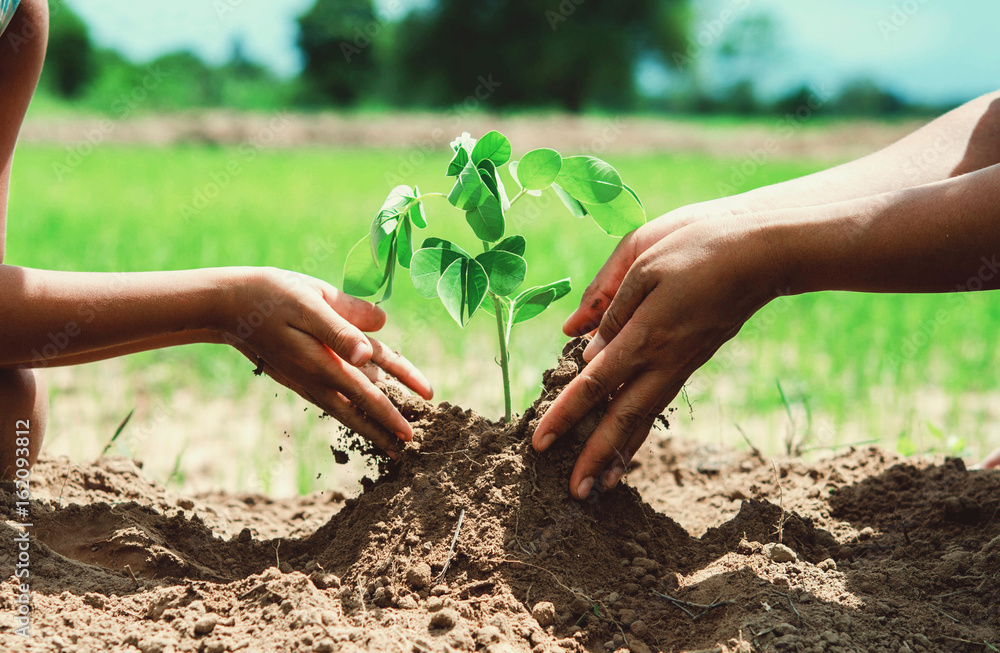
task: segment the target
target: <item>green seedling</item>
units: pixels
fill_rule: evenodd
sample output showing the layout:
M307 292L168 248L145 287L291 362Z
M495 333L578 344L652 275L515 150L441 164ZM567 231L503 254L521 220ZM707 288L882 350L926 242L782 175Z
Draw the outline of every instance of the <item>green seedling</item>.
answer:
M480 308L496 319L503 381L506 420L511 420L510 360L509 353L512 327L532 319L572 290L569 278L521 290L527 271L525 237L507 234L506 213L525 196L539 197L544 191L554 192L576 218L591 217L607 234L620 238L646 222L646 215L638 197L611 165L593 156L564 156L552 149L535 149L513 162L511 141L495 130L476 140L465 132L450 144L454 154L445 173L455 181L449 193L423 193L415 186L401 185L393 188L372 222L368 234L351 250L346 261L343 288L349 294L366 298L382 293L381 302L391 297L397 266L408 270L417 293L428 299L437 298L462 329ZM464 212L469 227L482 244L483 252L475 256L451 241L435 237L426 238L416 250L413 244L414 230L428 227L424 202L433 197L444 198L457 209ZM505 166L518 191L509 198L502 173Z

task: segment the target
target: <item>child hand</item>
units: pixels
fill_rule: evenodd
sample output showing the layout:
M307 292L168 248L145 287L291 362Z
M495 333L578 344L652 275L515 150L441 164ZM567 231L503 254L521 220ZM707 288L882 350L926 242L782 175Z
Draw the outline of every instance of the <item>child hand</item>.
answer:
M346 295L326 282L298 273L268 268L247 269L232 298L231 305L224 310L223 341L234 346L269 376L319 407L393 456L413 435L412 427L374 383L374 375L359 368L370 362L398 379L426 400L434 393L424 375L402 356L361 332L379 330L385 324L386 314L374 304Z

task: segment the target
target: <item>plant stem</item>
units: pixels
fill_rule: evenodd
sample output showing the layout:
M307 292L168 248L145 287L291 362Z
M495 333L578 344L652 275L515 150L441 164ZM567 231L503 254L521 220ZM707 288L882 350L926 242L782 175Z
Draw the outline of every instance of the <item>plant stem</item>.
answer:
M500 342L500 368L503 373L503 403L504 415L509 425L511 416L510 407L510 356L507 350L507 339L505 336L503 325L503 307L496 295L490 292L490 296L493 300L493 310L497 315L497 332Z
M503 313L503 307L500 300L494 293L490 292L489 295L493 303L496 318L500 351L500 365L502 370L505 410L505 421L509 424L512 418L512 409L511 390L509 370L508 332L505 328ZM489 242L483 241L484 251L490 251Z
M507 424L512 420L512 410L511 391L509 373L509 354L506 340L502 314L502 307L498 298L490 292L493 303L496 316L498 331L498 336L500 347L500 363L502 370L504 392L505 410L505 417Z
M510 204L512 205L522 197L526 192L526 190L522 188L514 197L514 198L510 200Z

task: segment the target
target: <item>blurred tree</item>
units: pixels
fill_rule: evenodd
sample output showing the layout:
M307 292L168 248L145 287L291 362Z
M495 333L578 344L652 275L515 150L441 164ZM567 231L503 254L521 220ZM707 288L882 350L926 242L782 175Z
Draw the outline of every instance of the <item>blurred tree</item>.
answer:
M397 85L398 100L436 105L452 104L468 100L492 106L552 106L578 111L588 106L613 109L631 108L636 100L636 65L644 54L659 53L669 62L673 53L685 51L690 15L688 0L621 0L617 2L586 2L582 0L489 0L481 3L464 0L438 0L427 9L412 12L401 22L396 47L397 76L406 83Z
M50 15L49 39L44 70L46 84L54 93L67 98L75 98L80 96L89 82L94 78L96 71L94 51L87 27L65 2L53 4Z
M354 104L371 86L374 71L373 45L387 25L376 16L371 0L317 0L313 7L298 18L299 31L298 44L304 58L304 66L301 74L307 101L318 102L332 102L339 105Z
M860 79L847 83L833 104L836 112L848 115L878 116L899 114L905 108L905 103L898 96L883 88L876 81L869 79Z

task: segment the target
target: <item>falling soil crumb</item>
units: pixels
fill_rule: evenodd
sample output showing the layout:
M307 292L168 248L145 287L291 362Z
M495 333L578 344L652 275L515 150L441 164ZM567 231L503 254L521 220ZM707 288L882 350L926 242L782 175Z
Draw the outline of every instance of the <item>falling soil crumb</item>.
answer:
M456 651L563 653L578 651L854 652L987 651L1000 646L1000 473L967 471L959 460L904 460L876 449L853 450L816 462L778 460L784 511L770 462L746 453L718 450L655 434L624 485L581 502L571 499L566 484L575 456L602 413L598 411L543 455L532 451L529 435L552 400L581 367L582 341L572 341L556 368L545 373L543 396L522 416L507 426L459 408L389 392L416 430L414 440L357 499L325 494L285 500L219 494L179 497L145 479L135 463L114 458L79 467L63 459L38 463L31 507L31 638L14 635L19 580L13 574L19 529L12 487L0 487L0 569L0 651L395 651L421 653Z

